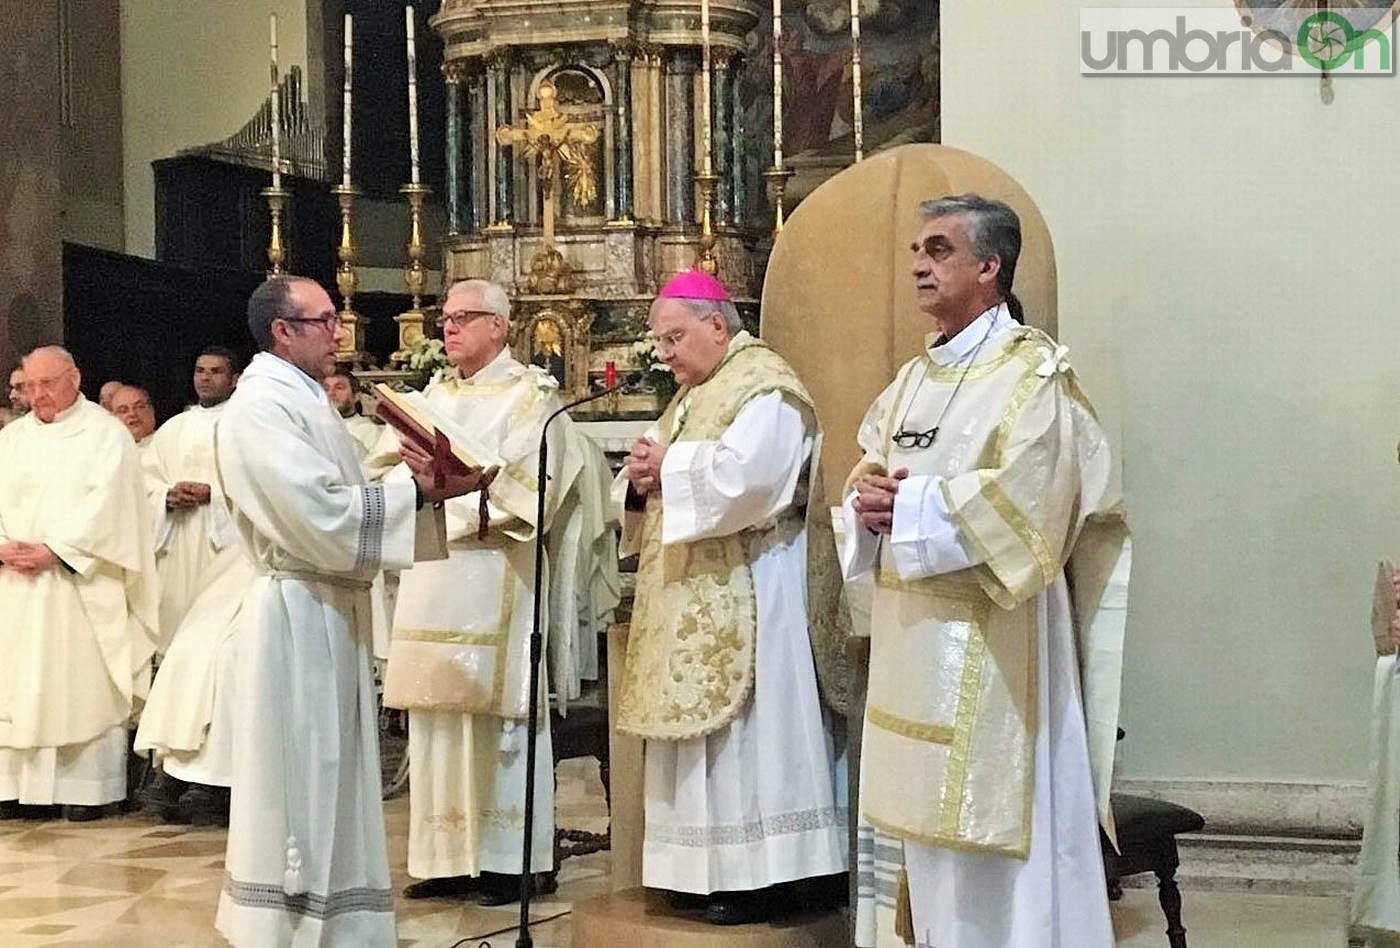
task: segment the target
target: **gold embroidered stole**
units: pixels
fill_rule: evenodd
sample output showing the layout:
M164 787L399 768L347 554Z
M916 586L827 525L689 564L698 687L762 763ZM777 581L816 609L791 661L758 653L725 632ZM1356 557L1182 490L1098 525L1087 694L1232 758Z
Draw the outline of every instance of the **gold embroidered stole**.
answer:
M869 823L893 835L944 847L1025 858L1029 852L1038 692L1037 596L1058 576L1084 517L1099 509L1099 468L1108 461L1101 433L1070 374L1038 374L1049 338L1034 329L1017 329L969 368L940 366L923 357L901 371L883 426L884 458L868 458L856 472L878 468L945 477L944 498L961 536L981 561L970 569L908 582L899 580L887 546L883 547L872 603L870 674L864 737L861 807ZM900 449L890 440L899 424L919 431L938 421L940 435L929 450Z
M755 533L772 527L763 525L731 535L668 545L661 544L662 499L654 494L648 500L642 529L635 599L617 720L619 729L648 738L682 740L713 733L733 720L747 701L753 685L756 613L749 553ZM810 396L789 365L764 343L741 338L704 384L677 392L658 423L666 444L682 440L717 441L750 400L776 390L791 396L813 411Z

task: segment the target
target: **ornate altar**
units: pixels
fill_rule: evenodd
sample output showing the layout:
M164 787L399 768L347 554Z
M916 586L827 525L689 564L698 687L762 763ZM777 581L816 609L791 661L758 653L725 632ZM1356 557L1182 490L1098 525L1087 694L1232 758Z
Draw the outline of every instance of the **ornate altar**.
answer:
M710 81L702 82L701 0L445 0L431 24L444 41L448 152L445 202L450 233L443 246L443 283L472 277L504 284L517 303L513 347L518 357L555 371L568 394L584 394L611 361L624 372L637 368L632 343L644 335L646 309L658 286L677 271L694 266L703 241L712 241L720 277L752 311L771 227L755 162L747 160L739 106L745 40L764 9L756 0L713 0L709 5ZM711 90L710 158L714 174L711 221L703 223L701 113L705 86ZM612 406L611 413L643 408L637 403Z

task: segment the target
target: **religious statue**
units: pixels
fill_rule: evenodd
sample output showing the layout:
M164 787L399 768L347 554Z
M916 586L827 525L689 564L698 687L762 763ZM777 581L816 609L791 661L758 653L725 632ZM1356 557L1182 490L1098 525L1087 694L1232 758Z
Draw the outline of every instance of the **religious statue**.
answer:
M539 159L539 178L543 192L544 222L543 246L532 259L528 284L531 291L538 293L571 293L576 285L567 262L554 244L556 196L561 174L571 189L571 195L577 204L590 204L596 195L594 171L588 149L599 138L600 130L596 123L576 122L557 108L557 89L552 82L544 79L537 91L539 106L534 113L526 113L524 126L508 126L497 129L497 140L503 145L520 147L527 159Z

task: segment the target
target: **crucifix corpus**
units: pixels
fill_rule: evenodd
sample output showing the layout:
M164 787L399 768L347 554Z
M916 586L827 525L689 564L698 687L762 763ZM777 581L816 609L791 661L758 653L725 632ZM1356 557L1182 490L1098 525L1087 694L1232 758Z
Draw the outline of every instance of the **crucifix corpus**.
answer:
M543 196L543 246L532 259L529 286L535 293L571 293L576 287L570 267L555 245L555 218L561 171L577 204L584 205L592 202L596 196L594 168L587 149L598 140L600 129L597 123L575 121L557 108L557 91L551 81L544 80L537 90L539 105L536 111L525 113L523 125L499 127L496 134L499 145L517 147L527 159L538 159L540 180Z

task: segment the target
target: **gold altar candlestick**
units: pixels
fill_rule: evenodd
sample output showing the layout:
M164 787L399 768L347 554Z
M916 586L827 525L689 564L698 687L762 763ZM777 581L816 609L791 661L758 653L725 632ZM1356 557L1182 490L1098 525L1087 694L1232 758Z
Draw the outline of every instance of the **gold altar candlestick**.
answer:
M699 188L701 204L701 235L695 266L711 275L718 275L718 260L714 250L716 239L713 223L713 195L719 177L711 171L695 175L695 180Z
M283 275L287 256L283 236L283 218L285 206L291 192L280 186L279 178L274 172L274 185L263 189L260 193L267 199L270 216L270 232L267 253L269 267L266 273L269 278Z
M336 283L342 299L341 320L345 330L341 348L337 353L337 361L355 363L363 351L363 328L359 316L353 309L353 299L359 282L355 268L356 249L352 229L352 218L354 202L361 191L347 182L330 189L338 200L341 218L340 239L337 251L339 263L336 275Z
M775 238L782 231L785 221L785 209L784 205L785 193L789 180L795 175L794 171L789 168L775 166L764 171L763 176L768 181L772 194L774 213L773 237Z
M407 262L404 269L405 285L412 299L412 308L394 318L399 327L399 339L400 353L404 352L423 336L424 314L421 305L426 286L426 269L423 263L426 248L422 237L422 213L426 197L432 192L427 185L415 182L401 186L400 192L407 198L410 220L410 234L407 246Z

